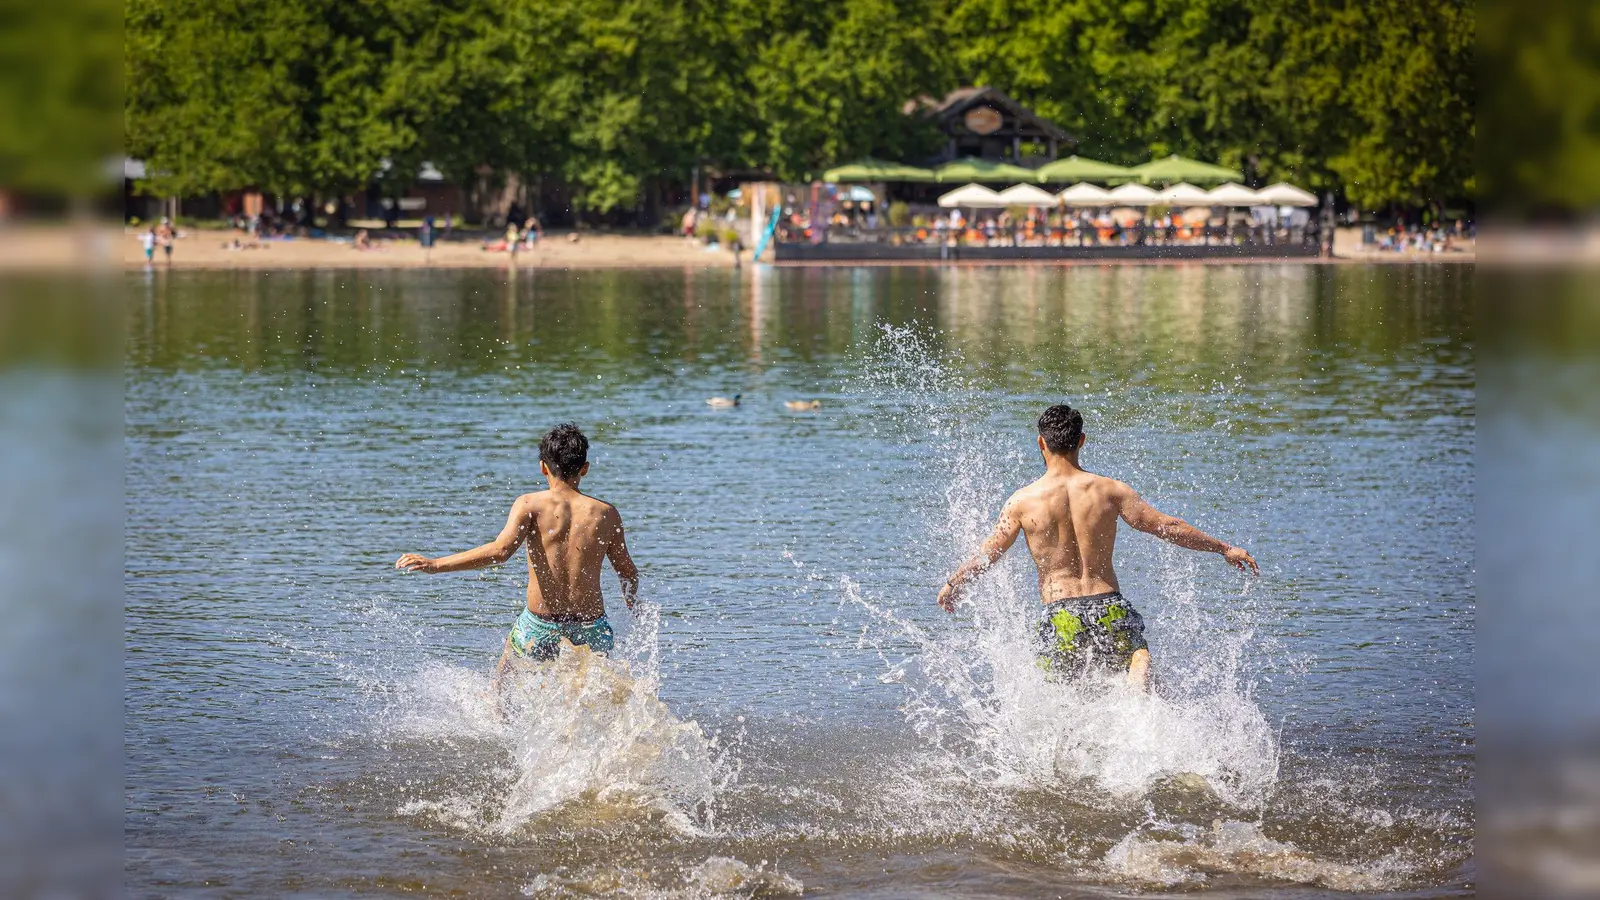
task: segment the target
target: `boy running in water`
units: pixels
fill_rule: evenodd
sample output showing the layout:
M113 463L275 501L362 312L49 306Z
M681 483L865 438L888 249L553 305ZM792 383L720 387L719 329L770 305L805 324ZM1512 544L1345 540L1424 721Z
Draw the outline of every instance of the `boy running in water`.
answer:
M560 424L540 441L540 467L550 489L523 495L514 502L504 529L494 541L468 551L435 559L410 552L398 558L397 569L431 573L474 569L507 562L526 541L529 577L525 605L509 635L496 673L502 678L516 657L546 660L556 657L562 637L600 652L613 649L613 632L606 617L600 579L603 560L609 559L620 580L624 602L631 610L637 597L640 576L627 550L621 517L614 506L580 492L579 483L588 470L588 441L575 424Z
M1188 549L1219 553L1232 566L1260 574L1250 553L1208 535L1180 519L1155 510L1127 484L1082 470L1078 457L1085 440L1081 413L1064 404L1049 407L1038 419L1038 445L1047 468L1044 476L1010 496L990 537L981 546L978 554L958 568L939 593L938 604L952 613L966 583L991 566L1024 534L1036 565L1044 614L1037 633L1042 666L1054 674L1077 675L1091 668L1127 672L1128 682L1144 690L1148 683L1150 659L1140 614L1122 597L1112 563L1119 517L1132 527Z

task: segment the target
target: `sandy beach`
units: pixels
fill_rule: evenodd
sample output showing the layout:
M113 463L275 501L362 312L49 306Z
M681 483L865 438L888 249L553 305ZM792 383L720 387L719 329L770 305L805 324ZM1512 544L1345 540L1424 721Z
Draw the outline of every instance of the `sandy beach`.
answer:
M485 251L476 235L464 240L439 241L431 250L424 250L416 239L374 241L371 248L359 251L349 240L279 239L253 241L239 231L193 231L182 234L175 245L172 260L173 268L504 268L513 262L510 253ZM709 249L679 237L583 233L575 242L568 233L557 233L514 255L518 268L729 268L735 264L731 252ZM144 260L137 232L127 231L121 260L129 267L143 266ZM155 261L165 264L159 249Z

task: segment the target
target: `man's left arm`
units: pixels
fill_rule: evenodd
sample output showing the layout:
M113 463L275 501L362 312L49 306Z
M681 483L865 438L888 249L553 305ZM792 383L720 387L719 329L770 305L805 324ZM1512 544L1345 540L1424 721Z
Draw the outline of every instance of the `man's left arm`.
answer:
M945 583L938 596L938 603L946 612L953 612L963 589L970 580L985 571L1001 558L1014 543L1021 531L1021 523L1014 500L1008 500L1002 510L992 533L981 545L977 554L962 564Z
M1120 517L1134 528L1186 549L1218 553L1233 567L1259 575L1257 563L1246 550L1211 536L1180 518L1157 510L1125 484L1118 483L1120 494L1118 500Z
M609 512L612 526L606 549L607 558L618 575L625 604L631 611L636 603L640 580L639 572L627 548L625 532L619 512L613 507Z

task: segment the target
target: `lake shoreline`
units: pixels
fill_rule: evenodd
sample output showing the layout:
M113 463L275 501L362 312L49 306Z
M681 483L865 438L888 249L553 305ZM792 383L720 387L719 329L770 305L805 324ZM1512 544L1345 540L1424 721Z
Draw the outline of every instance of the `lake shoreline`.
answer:
M428 251L412 240L376 241L372 250L358 250L349 242L314 239L251 241L238 232L202 231L183 234L174 247L170 268L192 270L252 269L277 270L328 269L509 269L514 259L502 251L486 251L477 243L462 241L441 242ZM691 269L736 269L734 254L673 236L583 234L575 241L566 235L553 235L515 256L515 267L520 270ZM1435 254L1362 252L1357 231L1343 228L1336 237L1334 257L1181 259L1167 258L969 260L938 262L916 260L780 261L779 267L970 267L1152 265L1232 265L1266 263L1334 264L1338 263L1459 264L1476 262L1472 250ZM136 270L147 266L135 231L125 231L120 261L125 269ZM169 265L158 249L154 268L165 268ZM747 250L740 255L743 265L751 264Z

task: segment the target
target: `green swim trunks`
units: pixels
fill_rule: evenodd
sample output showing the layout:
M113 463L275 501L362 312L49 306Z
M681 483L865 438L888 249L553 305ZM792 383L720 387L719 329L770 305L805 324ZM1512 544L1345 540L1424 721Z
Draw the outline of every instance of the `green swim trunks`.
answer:
M1037 633L1039 666L1054 675L1074 677L1090 670L1109 672L1126 671L1133 653L1146 648L1143 618L1117 591L1093 595L1059 600L1046 605Z
M520 656L540 661L553 659L559 651L560 640L564 637L576 645L582 644L597 652L612 651L614 644L613 630L605 616L589 621L559 621L542 618L524 608L509 635L512 648Z

